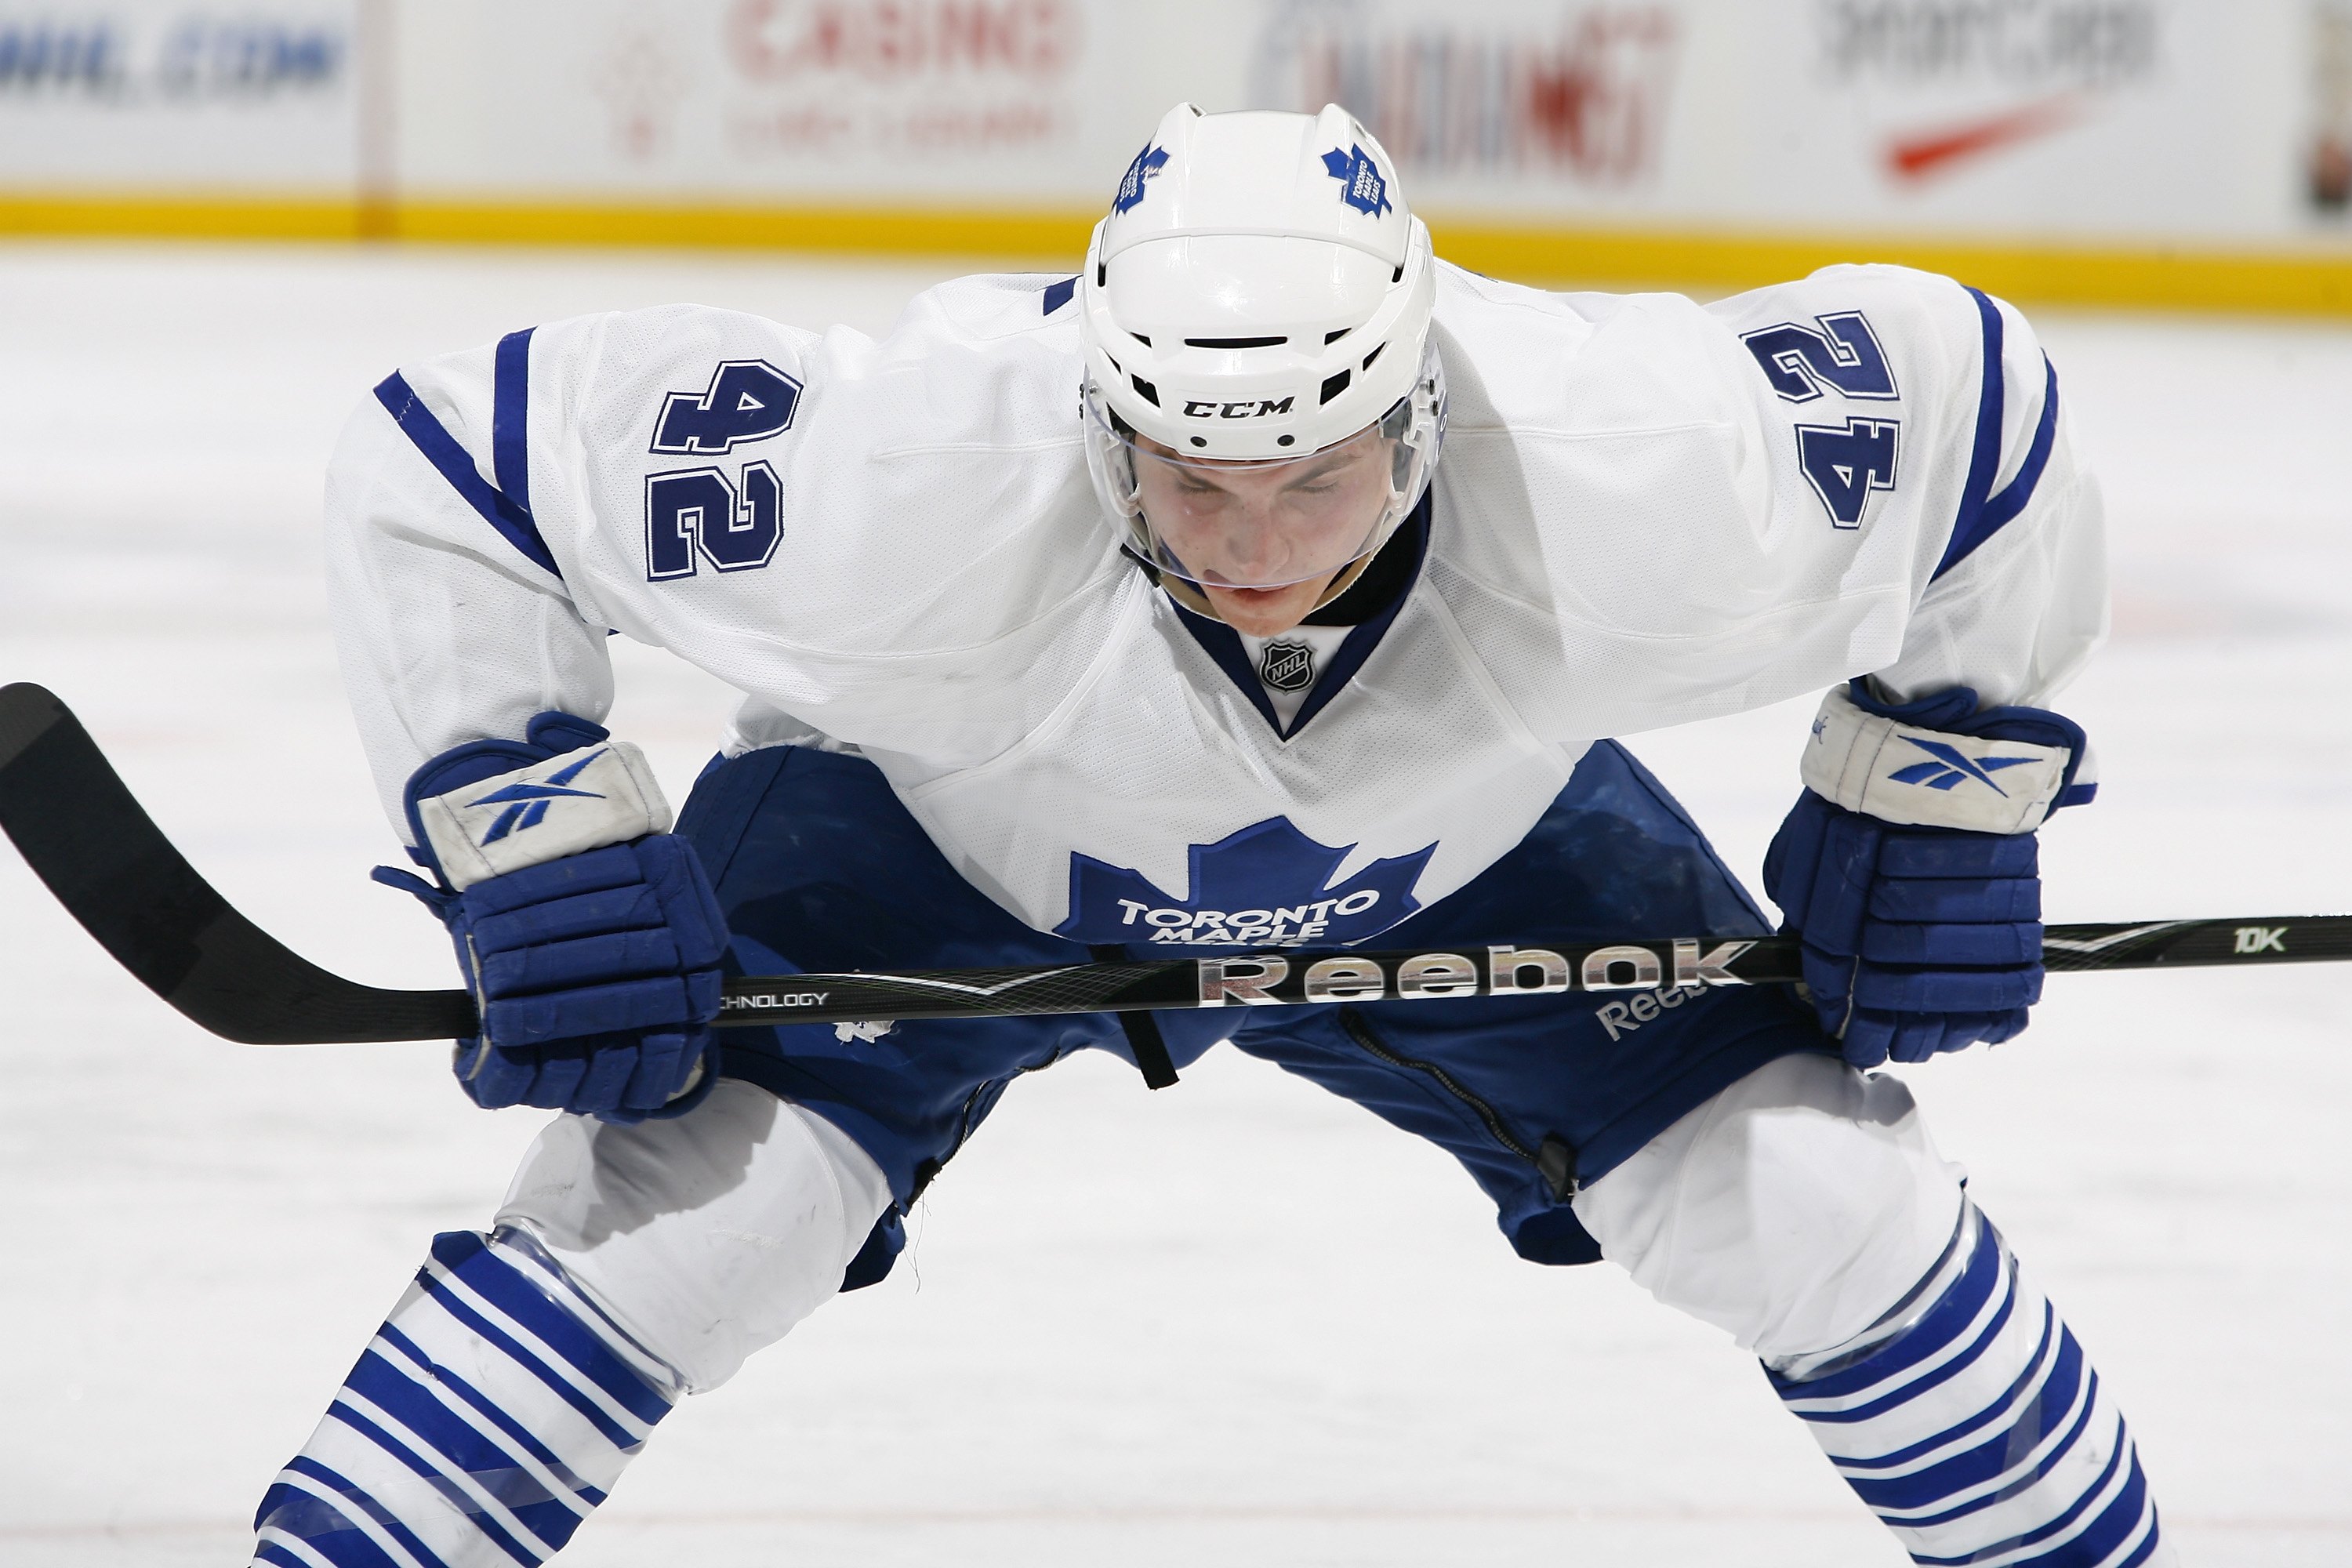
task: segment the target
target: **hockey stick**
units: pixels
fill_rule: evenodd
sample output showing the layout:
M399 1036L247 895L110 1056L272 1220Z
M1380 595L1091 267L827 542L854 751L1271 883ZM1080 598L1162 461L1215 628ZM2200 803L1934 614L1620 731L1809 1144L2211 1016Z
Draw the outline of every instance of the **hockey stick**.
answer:
M467 992L389 990L362 985L313 965L239 915L166 840L63 702L37 685L0 687L0 825L37 875L100 945L172 1006L209 1032L241 1044L284 1045L455 1038L473 1031L476 1013ZM1469 996L1648 991L1666 986L1780 984L1799 978L1797 942L1791 938L1706 936L1546 948L1260 953L987 970L760 976L727 982L722 1026L1034 1015ZM2352 915L2052 926L2045 931L2043 961L2053 970L2126 969L2352 959Z

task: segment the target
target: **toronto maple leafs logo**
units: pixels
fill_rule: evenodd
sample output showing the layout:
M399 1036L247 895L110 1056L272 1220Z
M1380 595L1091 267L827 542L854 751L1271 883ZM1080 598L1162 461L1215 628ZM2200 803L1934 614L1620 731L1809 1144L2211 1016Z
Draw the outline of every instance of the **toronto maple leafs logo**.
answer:
M1165 893L1133 868L1117 868L1079 853L1072 856L1070 914L1055 933L1087 943L1149 942L1181 945L1268 947L1353 942L1378 933L1423 907L1412 892L1436 846L1372 863L1342 884L1330 881L1354 846L1329 847L1309 838L1285 817L1275 817L1240 830L1213 844L1189 847L1190 899Z
M1264 647L1260 668L1261 679L1265 685L1278 691L1288 692L1307 689L1314 679L1314 649L1304 643L1277 640L1269 642Z
M1893 781L1947 792L1972 778L2006 798L2006 792L1990 776L1992 773L2040 760L2032 757L1989 757L1972 760L1947 742L1924 740L1915 736L1904 736L1907 742L1927 752L1935 760L1912 764L1886 775Z
M606 797L591 792L565 787L593 763L606 753L601 749L539 781L518 781L467 804L471 807L502 803L505 806L480 841L484 846L500 840L512 832L532 828L543 821L552 801L564 798L603 799Z
M1147 143L1147 147L1138 153L1126 171L1113 202L1114 215L1123 215L1141 204L1149 179L1160 171L1169 161L1169 153L1162 148Z
M1332 150L1321 156L1327 171L1342 184L1341 200L1349 206L1376 218L1391 209L1384 179L1370 154L1359 144L1352 144L1349 151Z

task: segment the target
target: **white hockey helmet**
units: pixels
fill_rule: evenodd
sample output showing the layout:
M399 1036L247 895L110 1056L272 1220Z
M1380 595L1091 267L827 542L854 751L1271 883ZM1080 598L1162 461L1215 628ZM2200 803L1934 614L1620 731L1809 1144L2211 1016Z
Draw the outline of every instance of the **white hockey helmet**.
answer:
M1128 168L1109 213L1096 228L1078 290L1089 468L1102 500L1135 551L1193 608L1206 608L1200 584L1270 589L1329 575L1326 602L1345 587L1420 500L1444 434L1444 379L1429 336L1435 269L1427 229L1407 208L1388 154L1348 112L1333 104L1316 116L1256 110L1211 115L1185 103L1171 110ZM1255 531L1238 551L1203 544L1204 531L1244 530Z

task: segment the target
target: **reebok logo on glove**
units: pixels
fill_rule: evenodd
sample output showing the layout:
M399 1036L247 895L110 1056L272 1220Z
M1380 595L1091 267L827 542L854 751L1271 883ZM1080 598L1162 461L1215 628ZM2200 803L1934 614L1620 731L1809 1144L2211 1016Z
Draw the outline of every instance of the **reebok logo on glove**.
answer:
M504 804L508 808L499 814L481 840L485 844L497 841L513 830L532 828L543 821L551 802L561 798L604 799L593 792L566 787L574 777L605 752L601 749L577 762L571 763L541 783L524 782L508 784L469 804L476 805Z
M1996 772L2043 760L2034 756L1987 756L1971 760L1947 741L1923 739L1916 735L1904 734L1899 738L1927 752L1932 760L1899 769L1886 775L1894 782L1948 791L1972 778L2007 799L2009 794L1990 775Z
M611 742L570 752L418 802L417 817L434 857L452 889L461 891L480 881L581 852L668 831L672 816L642 752L627 742Z
M2073 753L2070 747L1935 730L1862 709L1841 689L1826 695L1800 768L1805 785L1825 800L1886 823L2004 834L2032 832L2060 801Z

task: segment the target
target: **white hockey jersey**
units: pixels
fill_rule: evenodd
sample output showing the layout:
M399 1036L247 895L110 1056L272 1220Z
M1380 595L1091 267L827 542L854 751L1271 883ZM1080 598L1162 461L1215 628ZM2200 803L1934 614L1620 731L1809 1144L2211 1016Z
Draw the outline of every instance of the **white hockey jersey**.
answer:
M607 629L674 651L745 693L728 752L823 736L864 752L960 871L1030 925L1087 941L1359 942L1469 881L1529 830L1592 742L1766 704L1868 672L1898 699L1965 683L1989 703L2045 701L2104 634L2105 584L2098 497L2070 458L2053 374L2017 313L1946 279L1886 267L1843 267L1703 308L1681 297L1541 293L1442 266L1434 329L1453 400L1419 574L1392 617L1348 637L1288 726L1242 683L1253 673L1123 557L1086 477L1079 422L1081 362L1069 287L1044 277L971 277L922 294L881 342L689 305L564 321L396 374L352 417L329 476L328 554L336 626L365 744L395 824L404 781L427 757L556 708L601 721L611 700Z

